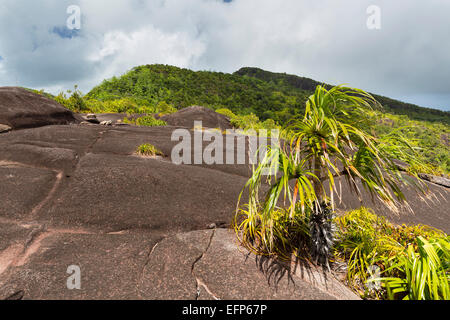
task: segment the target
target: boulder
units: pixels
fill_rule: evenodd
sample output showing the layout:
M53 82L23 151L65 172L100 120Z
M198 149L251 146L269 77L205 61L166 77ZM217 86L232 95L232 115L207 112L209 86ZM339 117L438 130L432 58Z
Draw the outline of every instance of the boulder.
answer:
M65 108L53 100L20 87L0 87L0 123L6 125L13 129L17 129L43 126L48 125L63 124L78 123L79 121L75 115L69 110Z
M87 122L96 124L100 124L100 122L97 118L95 114L87 114L84 118Z
M190 128L194 128L194 121L202 121L202 126L206 128L219 128L222 130L233 128L228 118L227 117L212 110L201 106L190 106L192 107L185 108L175 113L167 115L164 115L160 117L156 116L162 120L166 121L169 125L173 126L177 126Z

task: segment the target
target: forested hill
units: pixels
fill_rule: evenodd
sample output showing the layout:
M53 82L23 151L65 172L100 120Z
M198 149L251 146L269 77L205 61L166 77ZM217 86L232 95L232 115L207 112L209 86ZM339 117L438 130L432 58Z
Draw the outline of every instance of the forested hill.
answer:
M274 84L251 77L244 77L237 74L229 74L217 72L200 71L196 72L171 66L161 65L138 66L119 78L115 77L104 82L90 91L86 97L102 100L103 101L122 98L126 96L139 100L148 104L154 106L163 101L179 109L193 105L200 105L214 108L227 108L238 114L248 114L253 113L263 120L270 118L280 122L286 121L295 114L303 112L305 100L312 92L295 89L283 90Z
M311 79L279 73L274 73L255 68L243 68L233 74L205 71L194 71L166 65L147 65L136 67L120 77L114 77L104 82L90 91L86 97L104 101L130 97L140 104L155 106L161 102L165 102L179 109L192 105L201 105L210 107L214 109L227 108L238 114L246 114L255 113L261 120L272 119L282 124L293 116L303 112L306 99L320 83ZM433 109L423 108L384 97L376 96L380 103L386 107L386 111L400 115L408 115L410 119L420 120L437 121L450 124L450 113Z
M417 120L438 121L450 124L450 112L443 111L434 109L421 107L413 104L403 102L379 95L375 94L371 94L384 106L385 111L400 115L406 115L411 119ZM313 91L316 86L323 83L307 78L283 73L275 73L256 68L244 67L234 73L235 75L246 76L256 78L277 86L281 88L297 89L309 91Z
M124 75L106 80L83 97L77 90L68 99L63 92L55 99L72 110L88 112L141 113L169 113L179 109L193 105L201 105L216 110L220 109L235 118L239 127L254 127L259 120L264 127L273 120L283 127L293 116L304 115L305 102L319 83L311 79L279 73L274 73L255 68L243 68L233 74L205 71L195 71L164 65L147 65L135 67ZM384 112L377 112L374 117L374 122L371 129L375 135L382 136L396 130L401 130L402 135L412 140L419 149L423 160L445 173L450 172L450 112L425 108L376 95L377 100L385 107Z

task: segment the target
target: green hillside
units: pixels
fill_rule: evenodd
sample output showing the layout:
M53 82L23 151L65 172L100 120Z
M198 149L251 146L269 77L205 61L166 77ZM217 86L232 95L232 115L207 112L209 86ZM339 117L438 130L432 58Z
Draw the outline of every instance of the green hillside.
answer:
M155 106L163 100L178 109L193 105L200 105L210 107L214 109L227 108L238 114L248 114L253 113L263 120L270 118L282 122L287 121L291 116L302 112L306 98L310 95L310 91L293 88L281 88L276 85L251 77L243 77L237 74L231 74L201 71L197 72L164 65L148 65L135 68L119 78L115 77L105 81L90 91L87 97L104 101L126 97L130 97L146 104Z
M55 99L69 108L77 111L147 113L162 112L166 113L193 105L201 105L217 110L230 109L236 116L234 123L247 126L265 122L273 126L273 121L282 126L294 117L303 115L306 99L320 83L311 79L280 73L274 73L255 68L243 68L232 74L204 71L194 71L166 65L147 65L136 67L121 76L105 80L83 97L79 91L70 92L68 97L63 92ZM421 107L380 96L374 95L385 109L369 113L372 119L371 132L376 135L383 135L398 129L418 147L423 158L441 172L448 173L450 169L450 113Z
M450 112L443 111L434 109L421 107L413 104L403 102L372 93L372 94L376 99L384 108L386 112L401 115L406 115L413 120L438 121L450 125ZM251 68L245 67L234 73L235 75L246 76L256 78L278 87L285 88L288 90L297 89L307 91L312 93L316 86L322 84L322 83L311 79L283 73L275 73L256 68Z

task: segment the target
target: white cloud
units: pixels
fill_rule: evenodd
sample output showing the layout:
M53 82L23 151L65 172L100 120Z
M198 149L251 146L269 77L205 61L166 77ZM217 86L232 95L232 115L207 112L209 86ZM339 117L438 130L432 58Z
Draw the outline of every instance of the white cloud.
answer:
M0 85L14 85L18 80L21 85L42 88L71 88L76 82L86 92L106 77L118 75L139 64L166 63L188 68L232 72L243 66L254 66L273 71L292 73L332 83L346 83L382 94L397 97L429 97L429 106L442 106L442 95L450 94L448 84L450 80L450 43L443 40L448 39L450 2L445 0L430 0L423 4L406 0L349 0L345 1L325 0L318 1L296 0L234 0L230 4L217 0L43 0L39 1L3 0L0 4L0 56L4 57L3 71L0 75ZM79 36L70 39L61 37L50 30L56 26L63 27L67 18L66 7L75 3L81 7L82 21ZM366 26L367 7L375 3L381 7L381 31L368 30Z
M192 39L189 35L180 32L178 33L167 34L151 26L148 26L135 31L128 33L121 31L115 31L106 33L101 43L100 47L89 56L87 60L97 63L101 63L107 59L108 65L103 73L103 77L110 77L138 65L149 64L157 62L164 64L176 65L182 67L187 67L193 64L203 53L205 48L202 42L197 39Z

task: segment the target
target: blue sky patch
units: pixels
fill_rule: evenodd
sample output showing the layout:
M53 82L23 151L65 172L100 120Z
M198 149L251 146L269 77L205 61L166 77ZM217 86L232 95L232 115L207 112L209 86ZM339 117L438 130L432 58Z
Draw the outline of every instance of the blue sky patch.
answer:
M79 36L79 30L75 29L71 30L69 29L65 26L56 26L50 31L53 33L64 39L71 39L75 37Z

